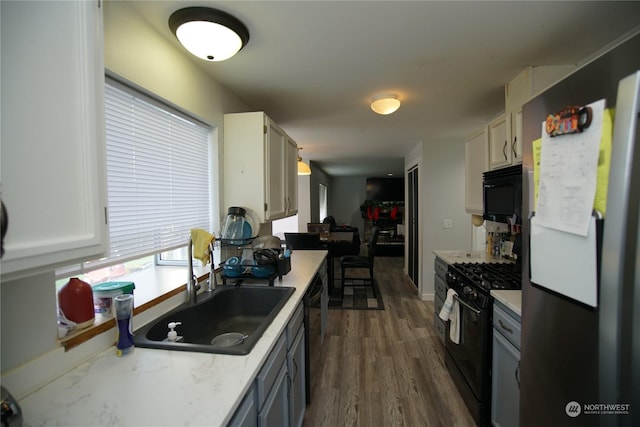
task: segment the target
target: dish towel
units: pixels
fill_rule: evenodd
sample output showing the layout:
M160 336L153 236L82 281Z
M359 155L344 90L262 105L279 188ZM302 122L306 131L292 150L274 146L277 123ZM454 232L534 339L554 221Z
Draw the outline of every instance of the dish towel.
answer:
M438 316L444 321L450 321L450 328L449 337L454 344L459 344L460 338L460 319L459 304L456 298L453 297L458 295L453 289L448 289L446 299Z
M204 267L209 261L209 246L215 239L214 235L202 229L191 229L191 241L193 245L193 257L200 260Z

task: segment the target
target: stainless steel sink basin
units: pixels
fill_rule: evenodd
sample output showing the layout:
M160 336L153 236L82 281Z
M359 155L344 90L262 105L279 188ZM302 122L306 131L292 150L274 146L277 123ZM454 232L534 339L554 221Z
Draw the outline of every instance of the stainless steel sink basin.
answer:
M134 335L134 345L140 347L183 351L242 355L248 354L281 309L295 289L291 287L243 286L225 286L216 288L211 295L193 305L183 305L142 327ZM169 322L181 322L174 330L182 338L175 342L167 340ZM236 340L224 339L221 334L237 333L240 339Z

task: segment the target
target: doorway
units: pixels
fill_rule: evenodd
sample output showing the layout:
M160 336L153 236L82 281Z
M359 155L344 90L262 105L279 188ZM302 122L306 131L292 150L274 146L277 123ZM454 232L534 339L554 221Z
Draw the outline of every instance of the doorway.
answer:
M409 170L407 179L408 189L408 209L407 218L408 228L407 232L408 244L408 276L415 286L419 287L419 224L418 207L419 203L418 182L418 166L416 165Z

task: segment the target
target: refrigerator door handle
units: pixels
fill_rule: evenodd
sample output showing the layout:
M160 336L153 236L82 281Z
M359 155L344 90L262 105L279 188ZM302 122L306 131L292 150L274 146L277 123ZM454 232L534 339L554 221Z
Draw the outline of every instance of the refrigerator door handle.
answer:
M640 233L638 221L640 182L640 144L637 140L638 116L640 112L640 70L621 80L618 86L611 158L611 164L607 195L607 208L603 231L600 290L599 341L599 397L601 402L639 404L637 391L633 391L633 385L640 381L640 369L633 362L640 359L639 349L640 343L637 321L640 316L638 304L640 289L633 289L639 287L635 270L638 259L637 246ZM606 426L617 425L612 416L603 420ZM634 401L630 401L635 394Z

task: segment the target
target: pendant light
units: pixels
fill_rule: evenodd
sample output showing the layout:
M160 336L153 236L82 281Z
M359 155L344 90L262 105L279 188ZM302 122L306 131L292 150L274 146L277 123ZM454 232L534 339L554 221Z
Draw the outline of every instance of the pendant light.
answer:
M401 103L396 95L390 95L382 95L378 97L374 98L370 106L372 110L378 114L383 115L387 115L392 113L399 109Z
M211 61L223 61L233 56L246 45L249 39L249 32L243 23L234 17L220 10L204 7L190 7L175 11L169 18L169 27L180 42L190 53L204 60Z
M298 175L311 175L311 171L310 167L307 163L303 162L301 157L298 153ZM298 148L298 151L302 150L302 148Z

